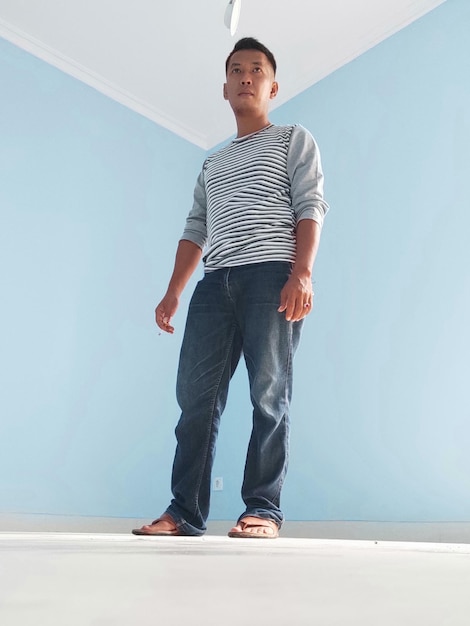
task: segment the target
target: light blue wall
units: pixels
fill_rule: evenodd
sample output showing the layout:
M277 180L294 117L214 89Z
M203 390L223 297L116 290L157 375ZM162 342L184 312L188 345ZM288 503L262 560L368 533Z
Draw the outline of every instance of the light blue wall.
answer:
M313 132L321 146L330 206L315 275L317 301L296 360L296 386L293 413L291 465L282 500L288 519L352 519L429 521L470 519L470 414L467 388L470 308L468 233L470 201L468 186L470 131L470 8L465 0L451 0L274 112L273 122L301 122ZM153 307L166 286L177 241L204 152L6 43L0 42L0 97L1 327L0 511L152 517L167 505L177 409L174 398L175 370L189 288L176 321L177 336L158 336L152 321ZM251 417L243 368L236 373L221 430L214 475L224 477L224 491L213 493L212 518L233 520L241 510L239 491Z
M0 192L1 224L0 237L2 305L0 311L1 338L0 511L124 516L151 513L153 492L162 493L158 507L169 498L168 480L173 450L173 424L177 416L173 382L178 343L158 335L153 319L154 306L166 287L175 251L204 152L8 43L0 41Z
M302 465L293 463L285 499L286 509L296 518L432 521L470 520L470 402L469 398L470 310L470 188L470 4L464 0L451 0L327 79L283 109L276 120L295 115L315 132L322 147L332 212L325 233L318 271L318 315L309 327L297 367L312 363L298 382L292 456L302 458ZM308 495L299 501L298 493Z
M301 122L315 134L321 148L326 178L326 196L332 208L327 219L315 274L317 299L296 359L296 383L293 410L291 464L282 498L287 519L425 521L470 520L470 402L469 398L470 310L470 39L470 6L466 0L451 0L271 114L275 123ZM240 387L222 428L216 470L218 475L229 475L229 467L243 464L243 442L247 436L246 401L241 401L244 379L239 375ZM240 471L234 484L214 496L220 503L220 517L234 517Z

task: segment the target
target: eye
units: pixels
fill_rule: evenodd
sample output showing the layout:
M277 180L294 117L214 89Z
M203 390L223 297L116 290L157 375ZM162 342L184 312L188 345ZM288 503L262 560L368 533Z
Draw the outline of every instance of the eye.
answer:
M255 72L260 73L262 70L262 68L260 67L256 67L252 70Z
M240 72L240 68L233 68L232 71L232 73L238 73Z

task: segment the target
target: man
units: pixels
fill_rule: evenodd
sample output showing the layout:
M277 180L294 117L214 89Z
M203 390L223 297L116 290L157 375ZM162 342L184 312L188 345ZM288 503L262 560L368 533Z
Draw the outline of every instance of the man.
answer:
M303 320L311 311L313 299L311 274L319 243L321 226L329 206L322 200L323 178L318 150L312 136L300 126L274 126L268 120L269 103L277 95L276 64L273 54L255 38L244 38L237 43L226 61L226 81L223 94L233 110L237 125L237 137L226 146L206 159L196 185L193 205L177 250L174 269L166 294L156 309L156 324L165 332L174 333L170 322L178 307L180 295L199 262L204 249L205 276L196 287L189 308L177 377L177 397L182 413L176 429L177 445L172 476L173 499L164 514L157 520L132 532L147 535L203 535L209 510L211 472L220 418L225 406L229 383L242 353L247 367L253 411L253 428L248 449L242 491L246 509L229 533L229 537L276 538L283 521L280 496L288 461L289 409L292 386L292 359L299 341Z

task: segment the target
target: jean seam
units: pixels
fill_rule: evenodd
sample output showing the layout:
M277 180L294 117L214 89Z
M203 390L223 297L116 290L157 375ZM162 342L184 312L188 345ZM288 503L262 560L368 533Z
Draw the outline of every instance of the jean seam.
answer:
M234 332L236 327L233 323L230 341L228 345L223 368L221 368L221 373L218 381L215 387L215 391L210 403L211 408L210 415L211 416L210 425L207 432L206 443L204 450L204 463L198 479L196 493L199 494L203 475L206 469L209 445L214 426L214 419L215 401L217 397L223 375L226 370L228 359L233 344ZM198 494L194 503L195 508L199 508L199 496Z
M287 358L287 375L285 379L285 384L284 395L286 407L290 407L290 401L288 396L289 382L292 377L293 348L292 344L293 340L293 322L289 322L289 348ZM287 452L286 462L284 468L284 473L278 484L278 490L276 496L276 500L280 501L280 496L285 479L287 467L286 467L289 460L288 451L289 451L288 440L285 443L285 448ZM283 419L286 420L286 416L290 412L288 411L284 412ZM286 437L288 436L287 429L287 423L286 426Z

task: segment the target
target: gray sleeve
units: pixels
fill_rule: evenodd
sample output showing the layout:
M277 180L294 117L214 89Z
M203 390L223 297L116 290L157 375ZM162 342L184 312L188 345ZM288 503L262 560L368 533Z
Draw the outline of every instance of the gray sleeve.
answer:
M207 237L206 218L206 196L204 180L204 170L202 170L197 179L194 192L193 206L187 218L184 230L181 239L191 241L203 249L205 245Z
M291 185L291 199L297 223L303 219L312 219L322 226L324 218L329 208L328 204L323 199L323 175L319 150L317 145L311 134L300 125L295 125L292 130L287 159L287 169Z

